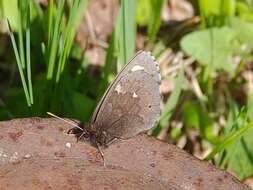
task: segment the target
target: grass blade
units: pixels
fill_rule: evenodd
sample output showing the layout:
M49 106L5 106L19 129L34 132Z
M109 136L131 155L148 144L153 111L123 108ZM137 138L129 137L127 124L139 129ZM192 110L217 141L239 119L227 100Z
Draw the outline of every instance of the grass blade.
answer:
M172 113L177 104L178 101L182 90L182 86L184 78L184 73L183 66L179 72L177 79L176 78L175 88L169 98L164 107L164 110L161 116L160 120L160 124L162 128L165 127L168 121L172 115Z
M22 13L25 13L25 7L24 7L26 4L26 0L18 0L18 5L19 19L18 34L19 46L19 50L20 60L23 70L25 67L25 59L24 46L23 39L24 41L23 36L23 30L24 22L23 22L25 15Z
M156 137L160 132L167 124L169 119L171 118L173 110L174 110L176 106L182 90L182 86L184 78L184 72L183 67L182 67L179 72L175 84L175 88L167 101L164 107L162 114L160 118L159 125L155 128L153 129L152 134L152 135Z
M236 141L249 129L253 127L253 122L251 122L241 127L236 131L234 132L223 140L222 143L215 147L212 151L205 159L206 160L208 160L213 159L216 154L221 151L227 146Z
M31 60L30 43L30 3L29 1L27 7L28 5L27 20L26 37L26 55L27 71L28 86L30 98L31 104L33 104L33 90L32 85L31 68Z
M75 0L77 1L72 1L72 5L71 5L69 21L68 22L66 32L64 33L63 46L63 51L60 56L58 67L57 71L56 82L59 82L60 76L60 75L63 71L65 67L65 64L70 52L74 39L76 31L80 23L82 18L83 18L84 10L87 4L87 0L81 0L79 1Z
M17 62L18 68L20 74L21 80L25 94L25 95L27 102L27 103L30 108L31 104L31 103L28 90L26 82L23 71L22 66L22 65L19 55L15 39L13 33L11 32L11 28L9 22L10 21L7 21L10 33L9 33L11 40L15 56Z
M53 0L49 0L49 9L48 24L48 36L47 34L48 40L48 46L50 47L51 38L52 30L53 21L54 11L54 2Z
M117 70L120 71L124 64L126 64L129 59L133 56L135 49L136 28L136 16L135 18L136 10L136 1L134 0L130 0L126 1L121 1L121 5L118 19L116 29L116 39L115 41L117 49L117 55L118 59L117 66Z
M63 12L64 8L65 0L59 0L58 5L56 9L56 16L54 26L54 28L52 32L52 39L50 40L51 42L47 45L51 45L49 46L48 47L48 55L49 57L48 62L48 66L47 79L50 80L54 77L53 76L57 53L58 43L59 38L60 34L60 28Z
M150 0L151 6L152 7L153 7L152 11L152 15L148 18L150 18L150 20L148 24L148 35L149 37L152 41L155 40L156 35L160 27L161 21L161 11L164 1L165 0Z
M109 84L109 76L111 72L111 67L113 63L115 44L114 39L115 41L115 32L113 32L110 38L109 44L109 48L108 46L107 50L105 64L103 68L103 73L101 83L99 87L98 99L100 99L105 91Z

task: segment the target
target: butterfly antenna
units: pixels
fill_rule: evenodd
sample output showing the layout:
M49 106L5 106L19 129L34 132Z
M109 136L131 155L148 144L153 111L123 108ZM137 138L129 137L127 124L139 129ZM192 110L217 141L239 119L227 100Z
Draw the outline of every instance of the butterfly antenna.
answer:
M47 114L62 121L71 125L78 128L78 129L83 130L80 126L77 126L79 125L74 122L67 120L56 115L50 112L47 112Z

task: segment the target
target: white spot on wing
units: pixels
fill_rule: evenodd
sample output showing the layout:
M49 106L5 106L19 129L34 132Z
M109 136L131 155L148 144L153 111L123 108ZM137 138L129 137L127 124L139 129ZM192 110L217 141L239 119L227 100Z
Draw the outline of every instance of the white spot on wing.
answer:
M143 69L145 68L139 65L135 65L131 70L133 72L141 70L145 70Z
M120 93L122 93L122 88L120 84L117 84L116 89L115 87L115 91L119 94Z
M138 96L134 91L133 96L133 98L137 98Z

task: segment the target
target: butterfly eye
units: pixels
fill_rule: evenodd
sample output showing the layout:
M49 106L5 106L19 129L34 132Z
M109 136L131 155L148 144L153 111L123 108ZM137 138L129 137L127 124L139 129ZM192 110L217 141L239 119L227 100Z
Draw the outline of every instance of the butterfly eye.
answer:
M151 105L148 105L148 108L151 108Z

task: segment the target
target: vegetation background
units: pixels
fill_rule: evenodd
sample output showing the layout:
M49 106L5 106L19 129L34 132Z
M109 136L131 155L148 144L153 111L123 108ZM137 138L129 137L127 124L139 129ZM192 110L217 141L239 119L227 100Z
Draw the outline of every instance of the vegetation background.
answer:
M161 89L163 96L163 109L159 125L150 133L158 138L175 144L201 159L210 160L219 167L227 170L241 179L250 178L253 174L253 69L252 61L253 39L253 0L127 0L57 0L0 0L0 73L0 120L6 120L19 117L46 116L46 112L50 111L64 117L74 118L84 121L88 121L97 103L105 90L122 66L140 49L149 50L156 57L161 69L162 79Z

